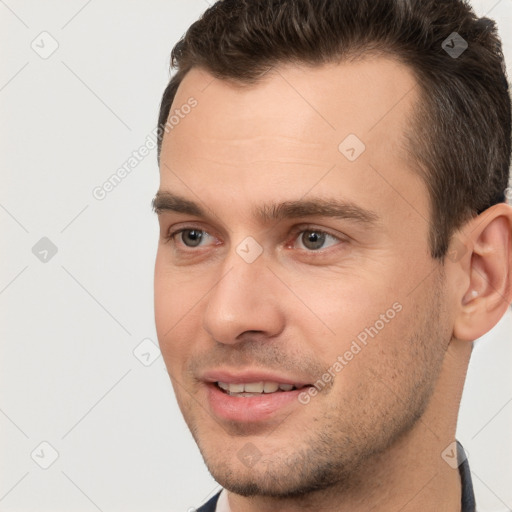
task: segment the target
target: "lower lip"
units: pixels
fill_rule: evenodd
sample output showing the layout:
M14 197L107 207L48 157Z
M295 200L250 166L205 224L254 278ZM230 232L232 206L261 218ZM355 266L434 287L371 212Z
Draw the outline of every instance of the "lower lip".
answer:
M298 397L307 388L256 395L248 397L234 396L229 395L221 390L215 383L206 383L207 397L211 409L216 416L223 419L240 422L259 422L270 418L283 409L288 408L293 404L300 405Z

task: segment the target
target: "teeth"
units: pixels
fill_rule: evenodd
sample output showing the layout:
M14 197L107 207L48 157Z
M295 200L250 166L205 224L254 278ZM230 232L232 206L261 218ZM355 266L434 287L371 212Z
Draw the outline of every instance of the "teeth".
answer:
M279 389L279 385L277 383L273 382L266 382L264 385L264 390L263 388L264 393L271 393L276 391Z
M228 384L228 391L234 393L239 393L244 392L244 384Z
M247 392L262 393L264 390L264 382L257 382L255 383L247 383L240 386L244 387L243 391Z
M217 384L220 388L226 391L230 394L245 394L241 396L251 396L245 393L254 393L256 394L277 392L278 390L285 391L289 391L297 387L291 384L282 384L275 382L265 382L243 383L227 383L218 381Z

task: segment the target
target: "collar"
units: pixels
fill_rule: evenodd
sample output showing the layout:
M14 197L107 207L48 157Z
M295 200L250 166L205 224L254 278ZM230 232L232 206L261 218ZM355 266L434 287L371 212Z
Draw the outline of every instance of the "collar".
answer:
M457 454L459 466L458 467L461 479L462 494L461 499L461 512L476 512L476 506L471 474L466 454L461 444L457 440Z

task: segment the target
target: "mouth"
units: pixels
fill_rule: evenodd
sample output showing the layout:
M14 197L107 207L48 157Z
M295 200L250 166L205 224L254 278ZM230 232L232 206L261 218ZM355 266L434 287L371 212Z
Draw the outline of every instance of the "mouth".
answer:
M312 385L310 379L305 376L297 374L293 375L260 368L245 368L213 368L205 371L198 375L198 380L202 381L203 385L205 405L212 415L222 421L245 423L257 423L262 424L268 421L277 421L281 418L286 418L293 412L299 413L304 406L300 396Z
M287 418L293 411L300 413L304 406L299 396L312 385L299 383L268 381L241 382L220 380L215 381L205 382L205 388L206 394L205 398L208 408L215 417L222 421L234 422L242 424L255 424L264 425L267 421L275 422L282 418Z
M279 393L288 392L305 388L310 386L306 384L293 384L268 381L264 381L244 383L236 383L218 381L214 383L220 391L230 396L243 397L254 397L264 395Z

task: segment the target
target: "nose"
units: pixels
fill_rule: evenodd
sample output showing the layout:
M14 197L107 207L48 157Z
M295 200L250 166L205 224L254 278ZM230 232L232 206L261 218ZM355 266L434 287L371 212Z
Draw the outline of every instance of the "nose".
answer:
M283 292L282 285L268 267L263 257L251 263L247 263L235 253L232 257L225 261L221 278L207 296L203 319L203 327L215 341L225 344L236 344L246 339L246 332L264 338L278 335L284 328L285 321L284 302L279 298Z

